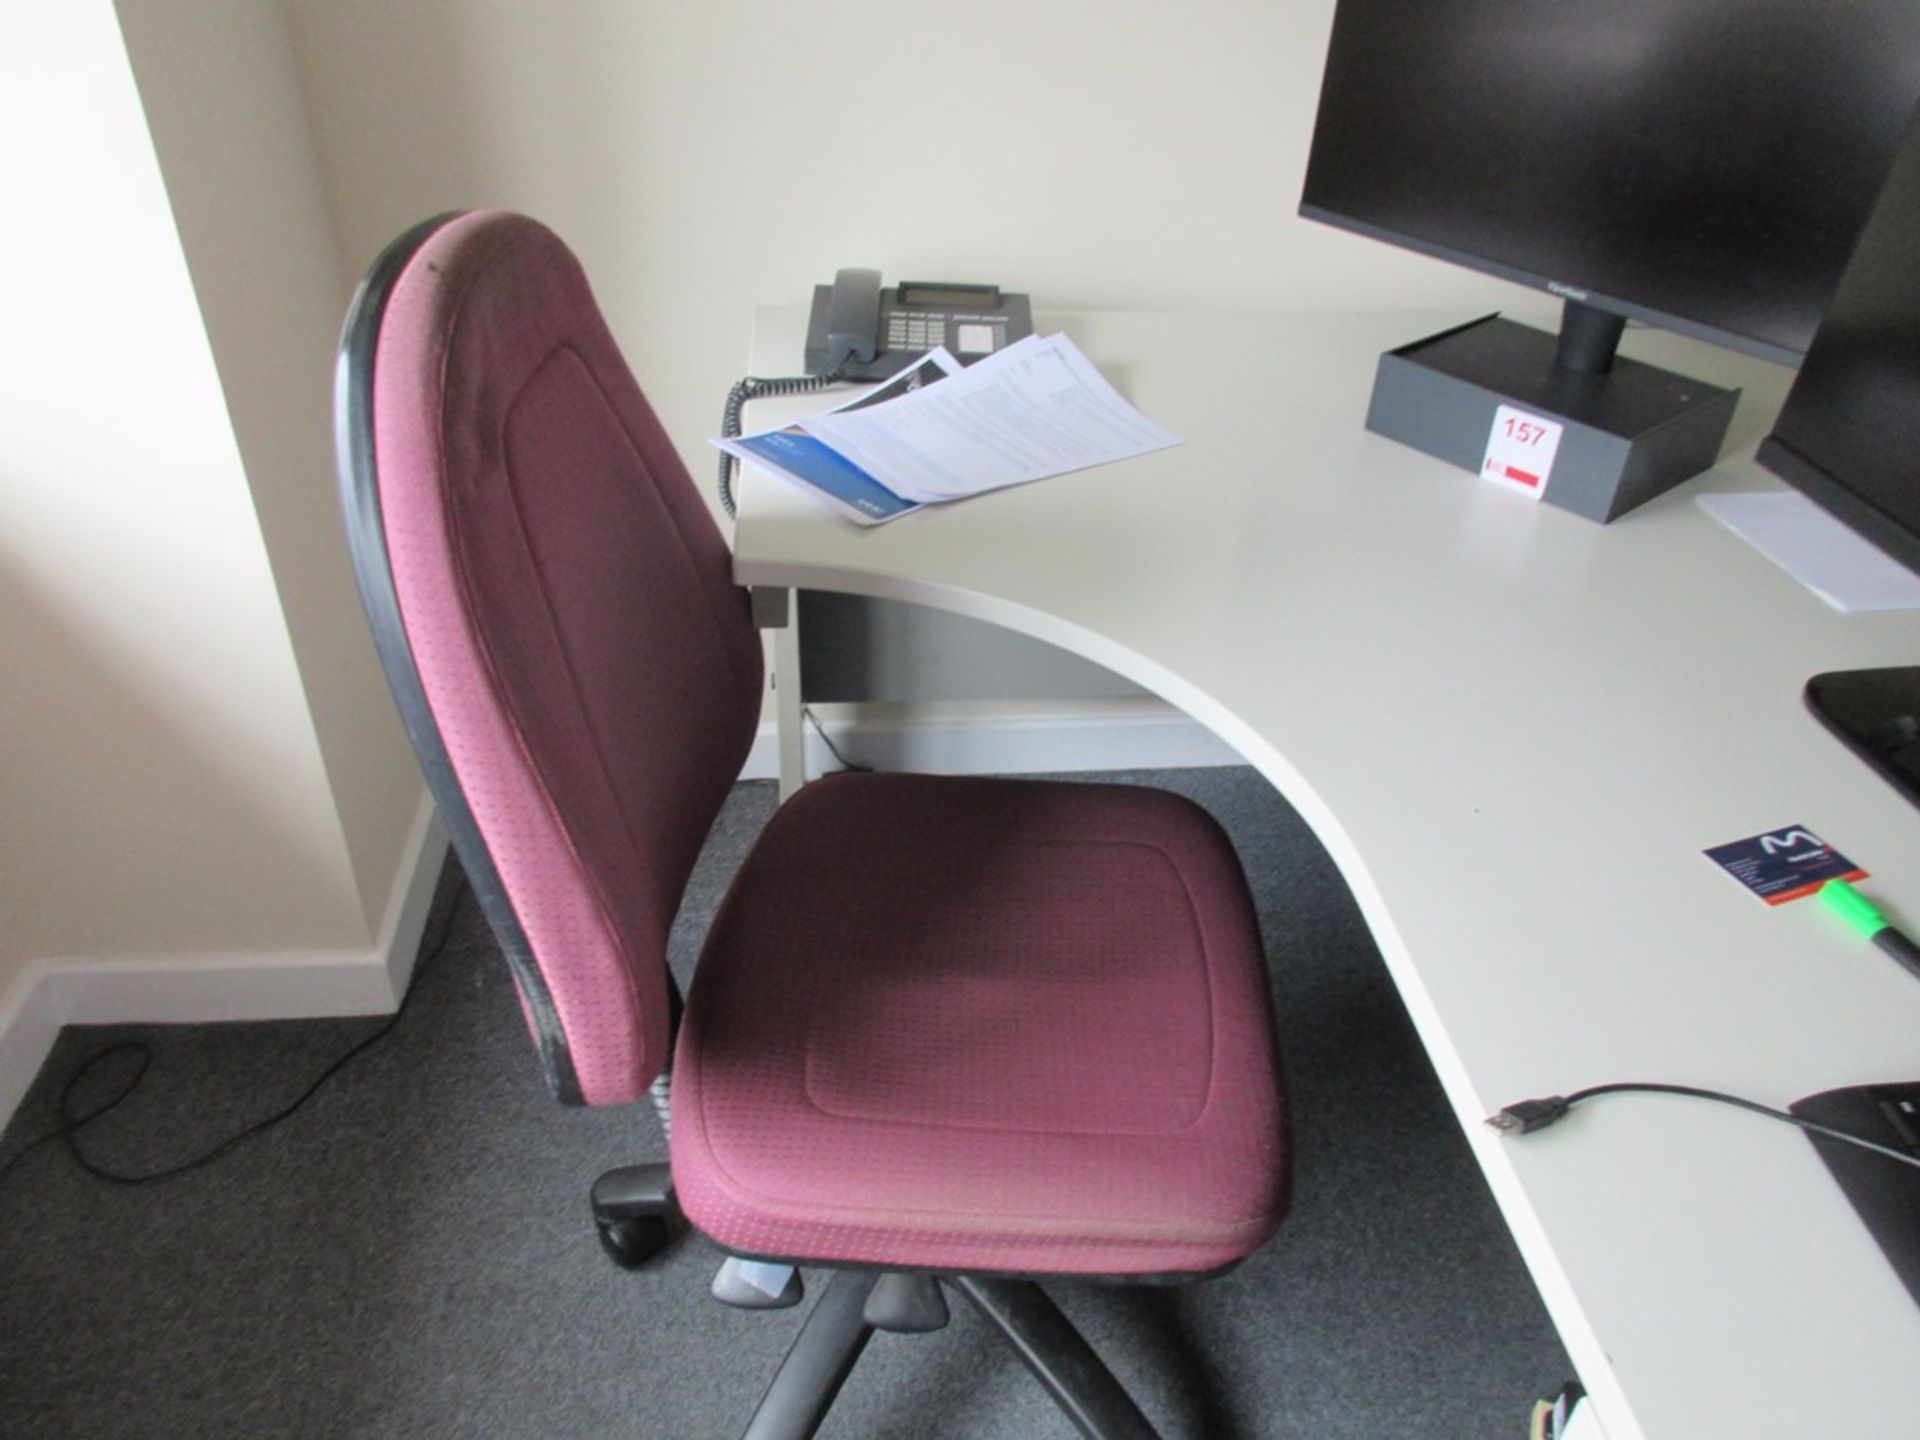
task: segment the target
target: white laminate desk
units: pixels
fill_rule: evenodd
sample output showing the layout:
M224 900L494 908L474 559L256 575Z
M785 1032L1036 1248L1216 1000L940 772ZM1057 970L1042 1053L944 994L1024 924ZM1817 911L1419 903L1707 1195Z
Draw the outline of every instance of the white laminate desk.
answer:
M1352 889L1611 1440L1757 1440L1907 1433L1920 1314L1803 1137L1783 1125L1696 1100L1633 1096L1599 1099L1538 1135L1503 1140L1479 1121L1505 1102L1619 1079L1692 1083L1779 1104L1831 1085L1920 1077L1920 984L1808 902L1767 909L1700 855L1707 845L1805 823L1875 874L1867 889L1910 928L1920 928L1920 814L1822 731L1798 700L1803 680L1820 669L1920 661L1920 614L1836 615L1698 509L1698 493L1778 484L1750 459L1790 380L1788 372L1656 332L1630 333L1625 351L1749 387L1722 465L1606 527L1502 491L1362 430L1375 354L1461 316L1073 314L1051 317L1147 413L1187 438L1177 449L858 530L767 476L745 475L734 571L749 586L817 588L924 603L1023 630L1107 665L1174 702L1237 748L1311 823ZM767 309L757 319L755 367L762 374L795 368L803 316Z

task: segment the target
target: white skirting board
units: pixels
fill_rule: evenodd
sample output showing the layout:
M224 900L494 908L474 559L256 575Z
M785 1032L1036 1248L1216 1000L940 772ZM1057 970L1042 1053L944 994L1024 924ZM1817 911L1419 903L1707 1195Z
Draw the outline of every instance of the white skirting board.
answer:
M65 957L32 961L0 1008L0 1125L10 1117L36 1076L64 1024L172 1023L381 1014L395 1010L411 975L447 847L446 835L430 799L424 798L408 837L377 943L367 951L150 956L92 959Z
M848 761L882 770L950 774L1009 774L1199 767L1242 764L1242 757L1204 727L1163 700L1129 697L1060 702L1006 701L839 705L814 705L806 734L807 773L811 778L841 768L820 735L822 729ZM770 779L778 777L778 746L773 721L763 723L741 778Z

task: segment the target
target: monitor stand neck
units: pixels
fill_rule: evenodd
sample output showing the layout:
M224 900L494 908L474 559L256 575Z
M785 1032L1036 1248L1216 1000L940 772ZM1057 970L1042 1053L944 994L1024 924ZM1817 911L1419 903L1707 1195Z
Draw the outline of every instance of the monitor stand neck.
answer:
M1578 374L1604 374L1611 370L1619 342L1625 327L1625 317L1598 308L1581 301L1568 298L1564 302L1555 361L1556 369Z

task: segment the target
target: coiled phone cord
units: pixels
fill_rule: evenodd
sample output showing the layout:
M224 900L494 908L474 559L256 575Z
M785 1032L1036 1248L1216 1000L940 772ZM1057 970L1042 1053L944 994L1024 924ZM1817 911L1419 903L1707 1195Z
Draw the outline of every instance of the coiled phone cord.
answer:
M842 381L841 366L826 374L770 378L749 376L741 379L729 391L723 412L722 437L736 438L741 432L741 412L745 403L756 399L807 393L824 389ZM718 473L719 497L727 515L732 518L737 514L733 484L737 463L734 456L722 453Z

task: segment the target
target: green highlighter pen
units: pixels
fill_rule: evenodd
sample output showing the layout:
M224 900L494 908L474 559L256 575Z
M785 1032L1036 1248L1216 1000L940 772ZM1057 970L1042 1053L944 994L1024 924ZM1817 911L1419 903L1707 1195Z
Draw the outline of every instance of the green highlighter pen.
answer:
M1916 976L1920 976L1920 946L1889 924L1870 902L1846 881L1837 879L1828 881L1819 892L1822 901L1859 933L1865 936Z

